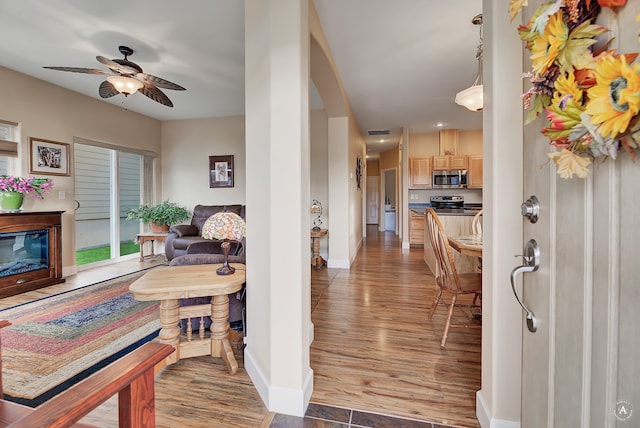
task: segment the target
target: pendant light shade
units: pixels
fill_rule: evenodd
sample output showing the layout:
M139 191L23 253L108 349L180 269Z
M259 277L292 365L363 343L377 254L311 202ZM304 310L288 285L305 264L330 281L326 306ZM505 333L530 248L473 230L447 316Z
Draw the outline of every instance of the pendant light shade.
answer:
M457 93L455 99L456 103L467 108L472 111L481 111L483 107L483 87L482 64L483 49L482 28L482 14L478 14L472 20L472 24L480 26L480 31L479 44L477 49L476 58L478 62L478 71L477 76L472 86Z

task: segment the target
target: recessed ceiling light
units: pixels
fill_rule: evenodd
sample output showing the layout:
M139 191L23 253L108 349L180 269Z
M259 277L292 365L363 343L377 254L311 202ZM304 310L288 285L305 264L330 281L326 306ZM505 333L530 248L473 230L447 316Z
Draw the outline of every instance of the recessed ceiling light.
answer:
M444 123L440 122L439 121L436 125L436 127L443 127L444 125Z

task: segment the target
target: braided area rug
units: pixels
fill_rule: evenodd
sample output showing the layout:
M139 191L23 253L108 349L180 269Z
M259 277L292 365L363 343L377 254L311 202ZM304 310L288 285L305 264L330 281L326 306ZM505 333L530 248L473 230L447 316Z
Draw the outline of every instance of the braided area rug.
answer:
M33 407L37 406L157 336L160 327L157 302L140 302L135 300L129 291L129 285L146 272L142 271L44 298L0 311L0 319L7 319L12 325L1 330L2 378L5 399Z

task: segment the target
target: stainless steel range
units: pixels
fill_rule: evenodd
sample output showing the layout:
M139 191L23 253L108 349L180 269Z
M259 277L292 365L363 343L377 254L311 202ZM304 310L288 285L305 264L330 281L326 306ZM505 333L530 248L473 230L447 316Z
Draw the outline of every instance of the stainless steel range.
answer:
M430 201L431 207L435 209L464 209L464 196L431 196Z

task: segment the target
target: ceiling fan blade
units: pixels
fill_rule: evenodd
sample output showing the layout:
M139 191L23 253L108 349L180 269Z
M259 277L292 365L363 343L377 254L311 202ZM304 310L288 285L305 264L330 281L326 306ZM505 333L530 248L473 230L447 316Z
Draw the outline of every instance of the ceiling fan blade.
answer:
M147 83L145 83L143 87L138 90L142 94L157 102L169 107L173 107L171 100L159 89L152 85Z
M120 93L119 92L112 83L110 83L107 79L100 84L99 89L99 95L103 98L108 98L116 95Z
M135 76L137 78L145 83L150 83L158 87L166 89L177 90L183 91L187 89L176 84L164 79L149 74L143 73L139 73Z
M102 70L89 68L71 67L58 67L46 66L42 68L55 70L73 72L90 74L103 75L109 75L114 74L110 72Z
M113 71L119 73L126 75L134 75L140 72L140 70L123 64L119 64L119 63L113 60L106 58L102 56L96 56L96 59L101 63L106 66Z

